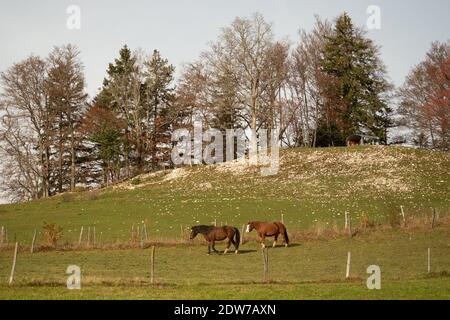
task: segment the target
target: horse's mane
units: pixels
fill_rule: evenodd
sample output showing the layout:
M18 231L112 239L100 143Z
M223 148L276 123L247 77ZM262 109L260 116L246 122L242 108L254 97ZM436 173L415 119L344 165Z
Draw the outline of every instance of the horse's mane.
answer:
M200 226L196 226L192 227L192 230L202 234L207 233L209 233L212 229L216 228L214 226L202 225L198 225Z

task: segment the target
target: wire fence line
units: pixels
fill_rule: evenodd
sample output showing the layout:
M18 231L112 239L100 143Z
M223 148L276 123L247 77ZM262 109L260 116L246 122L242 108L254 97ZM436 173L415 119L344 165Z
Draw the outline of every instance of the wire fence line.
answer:
M154 284L181 285L266 283L295 284L327 281L344 282L346 277L358 282L367 278L366 269L371 264L380 264L386 279L395 280L419 278L424 277L428 274L450 273L450 261L448 261L448 252L444 246L429 247L425 244L419 246L397 245L395 251L386 256L379 256L358 249L356 245L341 248L334 256L315 255L310 252L304 253L300 250L286 262L281 259L286 257L285 248L268 249L268 254L271 258L267 260L267 265L262 265L260 249L254 245L236 263L220 264L221 260L226 259L230 262L236 259L234 254L207 256L205 250L203 258L199 258L199 251L205 248L193 247L191 252L186 251L185 256L177 252L178 257L157 247L154 262L154 273L152 278L150 250L144 250L145 254L135 254L124 257L129 263L109 262L121 255L121 251L110 251L101 258L96 258L95 252L79 260L78 253L72 258L68 252L61 256L52 257L52 263L41 264L42 259L46 259L45 254L40 255L40 259L36 259L34 255L20 255L14 282L24 285L37 285L64 284L67 276L62 273L69 264L79 264L83 275L83 284L88 285L117 285L134 286ZM12 255L4 252L1 259L3 267L0 269L5 282L9 274L7 267L11 265ZM349 263L346 250L352 253L351 269L349 276L345 274ZM379 252L383 252L384 247L379 245ZM397 265L398 259L402 260L402 266ZM415 254L399 254L414 252ZM178 260L184 258L180 264Z
M72 228L63 233L58 240L58 245L62 248L84 248L88 247L101 249L102 247L111 248L115 246L146 247L150 244L159 243L175 244L186 243L192 243L189 239L190 225L181 224L178 234L172 230L157 229L146 223L128 223L130 227L117 230L104 225L94 224ZM280 220L285 220L291 237L295 241L302 241L313 236L319 237L324 236L328 233L335 237L346 233L352 236L356 233L367 232L366 228L371 231L371 227L363 224L371 224L362 217L356 218L346 211L341 220L334 219L329 221L319 221L312 227L307 229L290 227L291 221L287 220L284 213L280 214ZM427 214L418 216L405 214L404 208L400 205L399 214L400 220L394 223L399 223L398 228L414 228L415 225L425 229L434 229L442 223L449 224L450 213L445 210L431 208ZM16 232L3 224L0 228L0 250L11 248L17 240L23 246L45 246L47 251L49 246L44 244L44 231L36 228L26 234ZM254 236L241 232L243 242L247 238L253 240ZM216 219L210 224L224 225L227 221L221 222ZM243 222L237 225L237 229L244 230Z

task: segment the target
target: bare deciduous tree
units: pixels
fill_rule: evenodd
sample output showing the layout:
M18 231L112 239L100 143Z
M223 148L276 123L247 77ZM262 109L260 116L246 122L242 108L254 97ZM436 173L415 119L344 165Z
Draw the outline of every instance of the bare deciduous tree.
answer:
M237 88L237 95L240 103L243 107L243 119L251 129L257 130L259 125L265 117L264 105L262 101L264 94L272 80L266 75L268 63L267 62L269 51L273 49L274 44L272 28L271 24L267 23L261 15L255 14L251 19L245 18L236 18L233 22L230 27L224 28L219 40L211 46L211 52L205 54L209 62L220 75L227 75L227 80L233 81Z
M315 147L317 131L319 119L324 116L324 95L325 87L330 81L320 68L320 61L327 36L332 32L332 25L327 21L321 21L317 16L315 25L311 33L304 30L299 31L300 40L292 53L290 61L290 66L289 79L287 87L289 99L286 113L289 115L289 124L288 131L285 137L288 145L293 146L298 146Z
M424 60L412 69L405 82L398 92L400 99L399 113L404 117L406 125L413 130L416 143L423 148L429 145L433 148L438 149L448 150L450 143L450 44L450 40L445 43L433 43L430 50Z
M76 160L77 144L80 139L77 132L77 126L86 98L84 91L84 78L82 65L78 58L78 50L73 46L69 45L63 47L55 48L46 60L33 56L13 66L1 74L1 102L0 149L4 158L4 186L13 200L28 200L46 196L65 190L62 185L66 175L69 170L70 189L75 188L76 178ZM65 162L64 158L69 154L69 161Z
M32 56L24 61L16 64L1 74L1 80L2 88L1 97L2 123L0 127L0 144L3 160L4 185L10 196L16 200L26 200L49 196L50 139L50 131L52 123L52 116L49 110L49 98L46 86L47 66L46 62L38 57Z
M85 92L85 82L83 70L83 66L79 58L80 51L74 46L68 44L67 46L57 47L50 53L48 60L48 75L46 82L52 115L59 121L54 122L57 126L54 131L56 135L55 147L58 149L58 188L61 193L64 190L63 185L65 165L65 156L68 155L69 179L69 189L74 190L77 180L77 172L76 155L78 147L82 139L78 129L82 114L85 109L87 96Z

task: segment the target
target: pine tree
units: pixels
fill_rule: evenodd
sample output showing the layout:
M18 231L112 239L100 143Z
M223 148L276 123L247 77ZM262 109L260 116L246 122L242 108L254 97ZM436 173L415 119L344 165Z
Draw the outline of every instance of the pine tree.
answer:
M120 174L123 139L123 131L124 123L118 119L116 114L112 110L102 107L99 103L94 100L94 103L85 114L82 125L82 130L87 140L94 144L90 156L85 163L88 168L90 182L109 184L109 182L114 182L120 179ZM101 165L103 178L101 181L95 173L99 164Z
M170 128L171 118L170 109L174 99L174 89L173 84L175 67L169 64L167 59L162 58L158 50L155 50L149 60L145 62L144 81L146 121L146 128L149 145L149 153L151 157L151 165L153 170L156 169L158 161L158 144L169 143L170 139L168 132Z
M323 52L323 58L321 62L322 70L333 79L327 89L326 119L322 119L322 129L329 132L320 134L329 138L328 145L344 145L346 137L351 134L360 133L375 135L382 141L386 143L386 127L390 124L389 117L391 110L387 105L387 96L390 86L386 79L386 70L379 57L379 49L370 39L366 38L363 32L355 28L348 14L344 14L337 19L333 34L328 37Z
M151 169L156 169L158 163L161 159L161 155L164 160L168 154L162 146L170 142L170 128L172 116L170 108L174 99L174 89L172 85L175 68L155 50L151 56L146 58L143 51L132 52L126 45L120 50L119 57L109 65L102 90L96 98L97 105L108 108L116 113L118 118L124 121L126 125L123 134L123 156L127 170L126 176L131 177L131 167L138 174L146 170L149 157L151 162Z
M104 81L102 90L96 99L98 103L117 113L118 117L126 122L126 126L124 132L123 156L125 163L126 173L126 177L131 177L131 166L133 162L137 164L138 171L142 170L144 155L144 136L143 119L145 116L145 111L142 104L141 71L137 62L137 58L126 45L119 51L119 58L115 59L114 63L109 64L107 72L107 77Z

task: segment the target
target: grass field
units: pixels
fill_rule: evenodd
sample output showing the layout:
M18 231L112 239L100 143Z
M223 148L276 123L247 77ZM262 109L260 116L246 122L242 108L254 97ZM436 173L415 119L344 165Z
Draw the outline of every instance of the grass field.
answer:
M258 168L235 163L212 166L198 166L144 175L112 187L85 192L71 193L33 202L0 206L0 225L8 229L8 243L19 241L22 246L18 260L14 286L6 286L12 259L12 248L0 250L0 299L39 298L95 299L110 298L178 298L311 299L346 298L363 299L450 298L450 228L448 223L450 184L450 154L392 147L368 146L350 149L340 148L287 150L281 152L280 171L276 176L262 177ZM206 256L206 246L185 241L189 225L217 223L240 226L250 220L279 220L282 214L295 243L291 248L280 247L269 251L271 284L262 283L262 258L260 250L253 238L243 246L241 254ZM44 222L57 224L64 227L60 245L77 243L81 227L95 229L97 245L115 248L130 243L132 225L146 224L150 241L169 242L173 245L157 246L156 272L158 285L149 284L149 249L40 251L31 255L25 246L29 246L34 230L38 230L38 243L42 243L42 226ZM82 291L69 291L65 287L67 265L80 265L82 272ZM366 268L373 264L380 265L382 272L382 290L369 291L366 287ZM356 230L365 221L373 228L350 239L342 233L345 211L349 212ZM352 279L344 280L347 251L352 251ZM404 207L407 220L415 224L405 228L396 228L400 221L400 206ZM432 208L436 209L438 220L436 229L430 229ZM427 248L432 252L432 274L427 274Z
M293 244L290 248L280 247L269 249L269 284L264 283L261 251L257 243L250 241L243 246L240 254L206 256L206 246L188 245L157 247L155 269L156 285L150 284L150 249L67 251L40 252L33 254L26 252L19 253L14 284L11 288L6 285L12 259L12 251L0 252L0 299L37 299L46 298L69 299L107 299L111 298L130 299L204 299L382 299L450 299L450 228L441 226L431 231L412 231L398 230L375 232L350 239L344 237L332 240L315 240ZM82 290L66 290L66 268L70 265L79 265L82 273ZM368 290L366 286L367 267L374 264L381 267L382 290ZM351 279L345 280L346 260L348 250L352 253ZM432 274L427 274L427 250L430 246L432 255Z
M288 299L303 300L322 300L327 299L338 300L365 299L363 300L387 299L391 300L418 299L428 300L435 299L450 299L448 279L419 279L400 281L394 280L384 284L382 290L369 291L362 282L309 284L256 284L238 285L234 284L224 285L213 285L205 286L197 285L189 286L179 285L171 287L140 287L118 286L92 286L70 291L63 287L49 287L51 286L2 288L0 295L1 299L31 299L35 300L44 299L87 299L91 300L102 299L152 299L175 300L205 299L222 300L232 299L259 300L284 300Z

